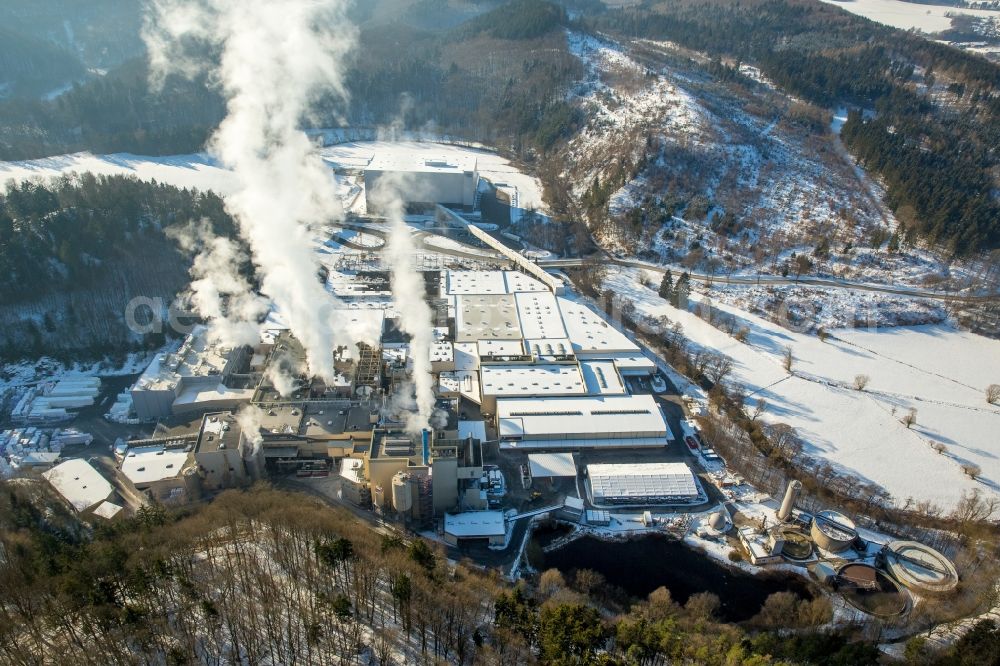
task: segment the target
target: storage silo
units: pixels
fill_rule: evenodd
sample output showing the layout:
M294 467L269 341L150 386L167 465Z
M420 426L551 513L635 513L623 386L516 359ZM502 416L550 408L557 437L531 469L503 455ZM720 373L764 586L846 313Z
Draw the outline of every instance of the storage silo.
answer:
M411 513L413 504L413 493L410 481L410 474L405 472L397 472L392 480L391 487L392 505L396 512L402 515Z

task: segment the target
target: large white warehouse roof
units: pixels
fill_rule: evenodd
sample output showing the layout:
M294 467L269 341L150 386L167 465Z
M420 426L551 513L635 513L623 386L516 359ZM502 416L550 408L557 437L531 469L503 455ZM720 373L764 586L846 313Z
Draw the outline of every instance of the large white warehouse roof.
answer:
M643 464L593 464L586 466L593 502L598 505L609 504L630 504L657 503L680 500L689 500L698 498L700 493L693 474L685 463L647 463Z
M527 448L546 446L615 446L614 440L631 440L630 445L665 445L672 437L659 406L651 395L633 395L595 396L564 398L502 398L497 400L497 414L501 439L521 442L520 447Z
M91 465L87 461L80 459L70 459L43 473L43 476L64 499L71 504L76 511L83 512L109 499L114 491L112 485Z

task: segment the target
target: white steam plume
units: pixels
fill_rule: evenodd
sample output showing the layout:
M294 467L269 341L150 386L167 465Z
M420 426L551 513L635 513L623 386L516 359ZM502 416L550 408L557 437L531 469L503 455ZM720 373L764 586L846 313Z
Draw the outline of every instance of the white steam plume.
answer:
M408 185L403 178L387 173L378 178L375 190L372 194L380 213L387 219L390 229L384 255L391 268L391 283L394 305L400 316L400 326L410 337L409 348L413 366L412 378L417 409L407 420L406 428L409 433L416 434L428 427L434 410L435 400L430 358L431 346L433 341L432 312L425 298L425 285L421 275L412 268L413 256L416 251L411 232L405 221L405 206L402 194Z
M298 364L295 358L286 352L277 352L271 359L266 371L266 376L281 396L285 398L289 397L302 386L298 378L306 369Z
M172 229L167 232L185 252L197 253L190 272L193 279L189 289L190 305L208 321L209 338L229 347L257 344L260 335L258 321L268 312L267 300L254 292L245 277L237 271L247 257L237 244L229 239L213 235L207 224L201 223L176 230Z
M306 351L310 372L328 381L335 377L332 352L338 345L377 341L377 332L359 325L335 321L334 309L341 304L317 280L318 265L310 241L311 230L343 215L332 177L299 126L317 100L328 93L345 99L344 74L346 55L355 43L356 30L343 15L348 0L154 0L144 30L154 84L172 73L190 77L206 70L220 86L227 100L227 115L212 138L209 149L237 175L238 189L226 199L227 209L237 220L261 277L261 290L273 301ZM217 62L204 54L217 53Z
M244 441L251 455L257 455L259 452L263 443L263 438L261 432L263 416L263 410L254 405L246 405L236 412L235 417L243 435Z

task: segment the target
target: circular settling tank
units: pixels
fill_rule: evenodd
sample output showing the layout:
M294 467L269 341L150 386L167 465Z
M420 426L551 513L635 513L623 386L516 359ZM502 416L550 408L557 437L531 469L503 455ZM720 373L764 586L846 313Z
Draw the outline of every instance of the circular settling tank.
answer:
M837 571L836 587L848 603L866 613L880 617L892 617L905 612L909 603L909 598L905 591L887 574L871 565L863 563L847 563Z
M856 527L852 520L839 512L827 510L820 512L814 516L811 528L811 536L816 545L823 550L833 553L841 552L849 548L857 536Z
M923 593L938 593L949 592L957 586L959 577L953 564L948 558L934 549L914 541L895 541L888 544L882 552L886 568L899 583L915 591Z
M808 534L796 529L785 529L780 532L780 536L784 541L782 549L782 554L786 559L801 561L807 560L813 555L813 544Z

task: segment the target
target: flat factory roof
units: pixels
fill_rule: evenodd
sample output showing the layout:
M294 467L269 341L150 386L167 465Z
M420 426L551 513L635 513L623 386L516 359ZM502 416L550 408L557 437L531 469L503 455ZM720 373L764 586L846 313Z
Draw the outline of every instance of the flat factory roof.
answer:
M445 514L444 529L446 533L461 538L481 538L503 536L507 532L503 513L499 511L475 511L456 514Z
M131 448L121 464L121 470L137 487L165 479L176 477L182 470L190 454L184 449L167 449L162 446Z
M438 341L431 344L430 357L431 362L454 362L455 356L452 342Z
M600 503L604 501L621 502L664 499L665 498L692 498L700 495L693 473L685 463L643 463L641 464L593 464L586 466L594 503Z
M476 344L476 351L477 355L480 359L492 356L520 356L525 354L523 343L520 339L515 340L479 340Z
M451 394L453 398L461 395L477 404L481 404L481 392L478 372L469 370L461 370L452 372L443 372L438 375L439 379L438 386L439 392L444 395Z
M70 459L41 474L65 500L70 503L77 512L83 512L107 500L113 492L113 487L90 463L81 459Z
M613 361L594 361L585 361L580 363L581 372L586 384L587 392L592 395L617 395L626 394L626 389Z
M449 270L447 273L446 290L447 295L474 295L503 294L508 293L506 283L504 271L463 271Z
M566 330L576 352L640 352L640 348L598 314L585 305L561 297L557 299Z
M535 292L549 292L548 287L539 280L525 273L518 271L504 271L508 293Z
M560 356L568 356L574 353L572 344L569 339L565 338L533 339L526 339L524 342L527 352L532 355L542 358Z
M523 292L549 292L548 288L539 280L520 271L494 271L448 270L447 275L445 293L449 295L461 295L511 294Z
M521 339L521 333L514 296L507 294L492 294L490 295L466 295L457 297L456 318L457 341L463 342L490 339Z
M555 296L550 291L542 292L519 293L515 295L522 336L529 339L538 338L565 338L567 335Z
M571 477L576 476L576 467L572 452L564 452L560 453L543 453L531 454L528 457L532 478Z
M564 364L539 364L537 365L483 365L480 370L483 395L511 396L582 395L588 392L578 365Z
M366 171L395 171L421 173L461 173L465 171L475 171L477 167L477 157L470 155L420 155L399 151L380 151L375 153L366 167Z
M660 408L651 395L595 396L564 398L501 398L497 400L497 413L501 438L516 439L577 439L662 438L661 445L665 445L671 435Z

